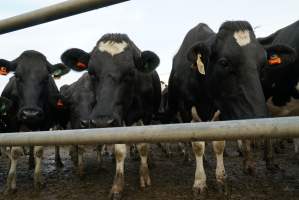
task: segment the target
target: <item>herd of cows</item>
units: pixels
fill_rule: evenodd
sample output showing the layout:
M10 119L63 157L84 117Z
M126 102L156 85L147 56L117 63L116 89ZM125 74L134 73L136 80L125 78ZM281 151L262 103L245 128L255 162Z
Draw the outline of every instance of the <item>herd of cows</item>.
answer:
M171 123L245 119L299 115L299 58L297 54L299 50L299 21L279 30L265 38L257 38L251 25L245 21L227 21L222 24L217 33L210 29L208 25L201 23L188 32L174 58L168 85L162 90L158 74L155 70L159 64L159 57L154 52L141 50L124 34L107 34L101 37L90 53L77 48L66 50L61 56L62 63L52 65L42 53L31 50L26 51L13 61L0 59L0 74L5 75L14 72L1 94L0 105L0 132L34 131L60 129L77 129L148 125L156 121L164 124ZM41 170L43 155L43 146L30 147L28 152L24 147L11 146L13 147L1 147L1 152L10 159L10 165L5 192L10 193L16 190L16 176L17 162L21 155L29 154L29 166L34 169L34 187L39 190L43 184ZM205 142L199 141L191 144L196 160L196 167L193 190L195 197L204 198L207 193L206 175L203 164L205 147ZM124 188L124 163L127 153L127 144L114 144L116 171L110 194L112 199L120 199ZM226 141L213 141L213 148L217 159L216 170L216 180L225 195L227 177L225 172L223 156ZM151 180L148 166L149 144L142 143L135 146L140 156L140 186L144 188L151 185ZM255 174L255 162L250 151L250 140L244 140L241 147L244 158L244 173ZM54 79L66 74L71 70L82 72L87 71L74 83L57 88ZM71 147L71 155L78 168L79 174L83 176L84 170L83 159L84 145ZM273 170L276 166L273 160L271 140L265 140L265 157L267 169ZM55 161L58 166L62 166L59 154L59 147L56 147ZM100 160L102 146L97 146L99 162ZM181 143L182 148L188 149L189 145ZM298 147L295 141L296 152Z

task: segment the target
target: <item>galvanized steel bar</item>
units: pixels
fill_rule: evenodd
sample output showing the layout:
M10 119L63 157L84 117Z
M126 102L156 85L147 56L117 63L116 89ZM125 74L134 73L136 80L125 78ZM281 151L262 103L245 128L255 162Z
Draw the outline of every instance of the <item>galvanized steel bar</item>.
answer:
M125 143L134 143L145 142L149 143L164 142L192 141L201 140L205 141L210 140L228 140L254 138L259 139L267 138L290 137L299 137L299 117L286 117L284 118L271 118L263 119L241 120L231 121L209 122L181 124L159 125L150 126L128 127L109 128L97 129L66 130L60 131L29 132L15 133L6 133L0 134L0 145L55 145L61 145L80 144L84 145L89 144L102 144Z
M30 12L26 13L13 17L5 19L0 21L0 34L3 34L25 28L48 22L78 14L96 9L123 2L130 0L69 0L64 2L43 8Z

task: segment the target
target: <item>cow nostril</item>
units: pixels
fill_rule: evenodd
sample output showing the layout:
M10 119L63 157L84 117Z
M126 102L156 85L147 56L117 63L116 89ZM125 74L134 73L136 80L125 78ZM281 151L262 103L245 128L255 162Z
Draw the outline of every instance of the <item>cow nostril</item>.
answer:
M81 120L80 123L80 127L83 128L88 128L89 126L89 121L87 120Z

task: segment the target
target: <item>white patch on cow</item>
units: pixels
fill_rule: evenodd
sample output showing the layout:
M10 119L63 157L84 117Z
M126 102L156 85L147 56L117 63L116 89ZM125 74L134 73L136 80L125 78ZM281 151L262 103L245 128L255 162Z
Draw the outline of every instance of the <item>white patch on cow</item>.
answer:
M295 88L299 93L299 81L298 81L295 87Z
M223 184L226 178L225 170L224 165L223 158L223 154L225 146L225 141L213 141L213 149L215 153L217 162L216 167L216 180L221 183Z
M195 106L194 105L191 109L192 121L190 122L201 122L202 120L199 116L198 114Z
M125 41L123 41L119 43L118 43L114 41L107 41L105 42L100 42L98 46L98 49L102 52L106 52L112 55L112 56L122 53L128 45Z
M245 46L251 42L250 35L248 30L241 30L234 33L234 38L235 38L237 43L241 46Z
M201 57L202 59L202 55L200 54L198 54L197 57L197 61L196 62L199 73L202 73L200 74L205 75L205 73L204 62L203 64Z
M116 174L122 174L123 176L124 172L124 163L126 156L127 149L126 148L126 144L116 144L114 145L115 149L116 163Z
M161 92L165 90L167 88L167 84L162 81L160 81L161 87Z

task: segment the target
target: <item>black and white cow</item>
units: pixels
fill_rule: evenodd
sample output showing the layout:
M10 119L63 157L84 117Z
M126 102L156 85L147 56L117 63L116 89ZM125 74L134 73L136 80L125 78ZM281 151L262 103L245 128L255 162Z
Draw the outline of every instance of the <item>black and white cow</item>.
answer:
M227 21L220 26L218 33L214 33L206 24L199 24L188 32L178 52L173 59L173 66L169 80L168 95L168 103L170 115L175 115L179 114L183 122L216 120L219 116L217 110L221 112L220 119L225 120L245 119L267 117L268 113L260 80L260 68L266 64L266 50L257 41L253 30L250 24L245 21ZM205 148L205 142L193 142L192 145L196 160L196 165L195 180L193 185L194 195L205 196L207 190L206 181L206 177L203 165L203 156ZM213 141L213 148L217 158L216 174L216 180L221 189L225 188L226 177L223 159L223 153L225 145L225 141ZM244 164L244 171L251 173L255 171L255 164L250 153L250 149L249 140L246 140L243 148L245 157Z
M292 24L279 30L272 34L264 38L258 38L258 40L269 52L267 56L268 62L262 70L261 80L268 108L273 117L294 116L299 116L299 54L298 56L299 48L299 21L297 21ZM298 152L299 139L295 139L295 151ZM274 44L278 47L272 52L271 48ZM286 46L290 47L287 49L284 47ZM279 45L282 45L281 49Z
M149 124L154 113L158 111L161 95L160 81L158 75L154 70L159 65L159 59L157 55L150 51L140 51L134 43L124 34L105 34L97 43L91 53L87 53L79 49L70 49L63 53L62 60L69 67L78 71L88 70L89 75L91 78L92 88L95 98L95 102L90 115L90 122L92 127L100 128L107 127L130 126L136 124ZM115 144L116 172L114 182L111 191L111 197L114 199L119 199L124 187L124 162L127 150L125 144ZM147 159L148 155L148 144L137 144L141 159L140 172L140 184L142 188L152 184L149 174Z
M23 52L19 57L12 61L8 61L3 59L0 60L1 71L6 71L2 75L8 74L10 72L15 72L14 76L10 78L1 95L1 96L11 100L13 109L9 112L9 131L27 131L48 130L53 126L60 123L60 114L62 103L60 100L60 95L52 76L59 77L69 71L67 67L62 64L53 65L49 63L46 57L37 51L29 50ZM16 190L16 171L17 161L22 154L24 153L22 147L13 146L6 153L10 159L10 169L8 175L6 192L10 192ZM43 148L40 146L35 146L33 151L35 160L34 183L36 189L39 189L42 184L41 167L42 162Z

